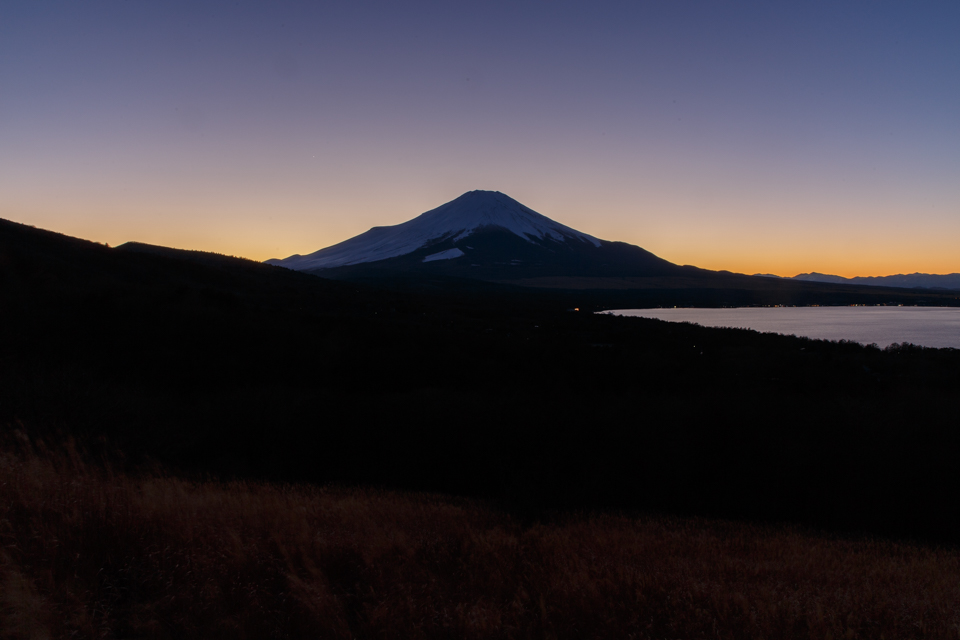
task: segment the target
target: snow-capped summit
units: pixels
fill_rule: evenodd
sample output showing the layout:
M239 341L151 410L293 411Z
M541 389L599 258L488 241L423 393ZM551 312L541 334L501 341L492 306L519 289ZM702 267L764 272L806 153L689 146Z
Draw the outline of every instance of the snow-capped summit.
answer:
M409 276L451 277L493 281L515 281L533 278L677 275L680 268L634 245L601 240L551 220L502 193L494 191L472 191L400 225L373 228L353 238L307 255L295 255L285 259L266 261L271 264L333 278L369 278Z
M598 239L553 221L500 192L476 190L464 194L458 198L406 222L393 226L375 227L364 233L342 242L307 255L295 255L282 260L274 259L266 262L297 270L323 269L383 260L400 256L449 240L458 242L481 230L506 230L530 243L545 241L588 243L597 248L602 243ZM461 256L461 251L455 257L450 250L446 257L433 259L450 259Z

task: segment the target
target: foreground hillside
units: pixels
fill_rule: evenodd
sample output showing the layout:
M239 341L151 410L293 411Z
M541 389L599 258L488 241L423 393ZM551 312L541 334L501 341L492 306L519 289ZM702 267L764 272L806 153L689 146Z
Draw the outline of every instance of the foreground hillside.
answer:
M789 522L841 530L955 543L960 541L957 408L960 398L960 352L904 346L889 349L569 311L572 293L422 280L415 291L337 282L237 259L134 245L116 249L2 222L0 236L0 425L22 423L34 434L72 435L95 447L102 439L139 464L153 460L180 471L229 478L384 487L491 499L524 519L552 510L640 509L664 513Z
M132 476L89 463L70 446L51 451L15 432L0 448L0 635L15 638L492 638L735 638L739 639L956 638L960 617L960 552L858 539L833 539L790 530L699 519L573 517L527 526L481 504L423 495L249 483L192 482L156 473Z

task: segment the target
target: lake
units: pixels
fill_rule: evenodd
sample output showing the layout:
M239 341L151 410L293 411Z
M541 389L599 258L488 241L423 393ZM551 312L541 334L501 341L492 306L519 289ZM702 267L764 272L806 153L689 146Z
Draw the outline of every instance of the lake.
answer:
M945 347L960 348L960 308L930 307L777 307L711 308L627 309L606 312L615 315L646 317L678 322L689 322L712 327L733 327L820 339L855 341L864 344L876 344L883 347L893 343L910 343L927 347Z

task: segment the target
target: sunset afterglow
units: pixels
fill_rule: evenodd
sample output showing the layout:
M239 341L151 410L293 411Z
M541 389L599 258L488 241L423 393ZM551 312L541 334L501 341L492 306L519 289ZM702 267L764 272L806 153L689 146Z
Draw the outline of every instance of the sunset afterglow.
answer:
M960 5L954 2L906 3L601 3L188 3L6 3L0 10L0 217L114 245L131 240L264 259L314 251L377 226L398 224L474 189L499 190L557 221L603 239L629 241L675 263L740 272L786 275L815 271L846 276L960 272Z

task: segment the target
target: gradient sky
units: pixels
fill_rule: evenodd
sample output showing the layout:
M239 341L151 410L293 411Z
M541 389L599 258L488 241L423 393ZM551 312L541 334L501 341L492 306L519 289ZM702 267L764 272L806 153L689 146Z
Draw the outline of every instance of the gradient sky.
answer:
M264 259L314 251L380 225L397 224L473 189L497 189L566 225L605 239L628 241L674 262L714 269L790 275L813 270L845 276L960 272L960 1L940 2L461 2L61 2L0 0L0 217L114 245L130 240Z

